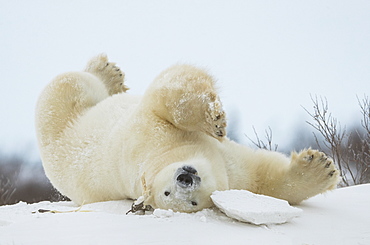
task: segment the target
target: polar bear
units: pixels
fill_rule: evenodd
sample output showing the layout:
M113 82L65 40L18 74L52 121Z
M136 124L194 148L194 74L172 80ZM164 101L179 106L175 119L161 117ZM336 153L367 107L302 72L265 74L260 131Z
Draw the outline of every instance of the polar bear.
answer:
M124 79L125 75L115 63L109 62L106 55L100 55L90 60L84 72L70 72L58 76L44 89L38 101L36 111L36 130L41 157L46 174L55 188L78 204L114 200L143 198L143 205L183 212L192 212L213 206L210 194L217 190L242 189L286 200L292 204L297 204L308 198L336 187L340 179L339 172L335 167L332 160L323 153L312 149L303 150L288 157L280 153L259 149L252 149L229 140L226 135L226 116L215 87L215 80L206 71L190 65L176 65L162 72L149 87L143 96L128 95Z

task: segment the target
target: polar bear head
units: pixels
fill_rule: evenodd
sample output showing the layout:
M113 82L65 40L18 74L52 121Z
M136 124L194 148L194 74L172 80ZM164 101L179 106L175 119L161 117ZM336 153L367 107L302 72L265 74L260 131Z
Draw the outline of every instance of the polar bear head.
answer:
M173 163L165 167L156 175L151 188L151 196L154 207L164 209L170 209L181 212L194 212L213 206L210 196L212 192L218 189L218 184L212 173L209 162L204 159L193 159L186 161Z

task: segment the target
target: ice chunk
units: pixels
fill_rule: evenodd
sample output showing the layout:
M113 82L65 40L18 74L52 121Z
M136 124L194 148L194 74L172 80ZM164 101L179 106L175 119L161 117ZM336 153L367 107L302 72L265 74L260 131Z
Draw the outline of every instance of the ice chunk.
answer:
M154 216L160 218L166 218L173 217L174 215L174 214L173 210L169 209L170 210L156 209L155 209L153 213Z
M211 198L216 206L229 217L239 220L239 221L251 223L258 225L263 224L281 224L289 221L295 217L299 216L302 211L301 209L290 206L287 201L267 196L255 194L245 190L229 190L225 191L216 191L212 193Z

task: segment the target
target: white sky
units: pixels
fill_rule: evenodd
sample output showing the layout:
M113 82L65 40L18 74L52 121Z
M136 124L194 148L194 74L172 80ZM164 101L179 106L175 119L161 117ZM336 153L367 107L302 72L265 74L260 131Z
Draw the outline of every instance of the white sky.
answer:
M126 74L127 83L132 93L141 94L157 74L174 63L183 62L205 67L218 79L225 110L234 112L234 118L240 118L241 132L253 136L252 125L262 134L267 127L271 125L274 135L274 141L283 146L288 145L297 133L296 127L307 127L305 121L309 119L301 106L311 109L310 94L326 96L332 113L345 124L360 118L356 94L361 98L370 91L370 1L346 1L342 0L322 1L226 1L172 1L124 1L116 0L94 1L8 1L0 0L0 70L1 78L0 101L0 151L20 151L28 147L35 152L34 110L37 97L45 85L55 76L66 71L83 69L88 59L99 53L104 52L120 65Z

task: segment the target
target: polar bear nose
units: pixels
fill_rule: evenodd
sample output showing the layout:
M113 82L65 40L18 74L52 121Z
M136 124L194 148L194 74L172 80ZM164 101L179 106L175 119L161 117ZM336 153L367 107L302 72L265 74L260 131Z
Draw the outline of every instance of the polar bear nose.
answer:
M183 167L178 169L177 174L176 180L178 185L183 188L188 188L193 186L195 188L200 184L201 180L201 179L197 174L197 173L196 169L190 166L183 166Z
M184 174L180 174L177 178L177 182L183 187L189 187L193 185L193 180L190 173L186 173Z

